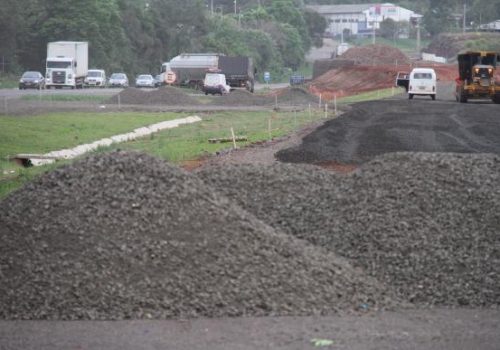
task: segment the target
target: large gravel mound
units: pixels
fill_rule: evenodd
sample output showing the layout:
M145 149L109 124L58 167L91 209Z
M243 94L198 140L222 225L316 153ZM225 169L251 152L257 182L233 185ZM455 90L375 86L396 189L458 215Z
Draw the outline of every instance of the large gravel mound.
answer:
M344 260L271 228L217 193L196 177L155 158L135 153L114 152L90 157L45 175L0 202L0 319L103 319L235 316L242 315L297 315L330 314L338 311L381 307L391 302L382 287L360 272L353 270Z
M403 299L421 305L459 305L488 306L500 304L500 158L492 155L469 155L404 153L381 156L361 168L357 173L350 175L336 175L311 166L294 166L283 164L267 167L246 165L204 169L198 175L249 211L270 225L329 249L345 257L391 287Z
M191 97L185 92L178 88L167 86L163 86L155 90L151 90L147 91L132 87L125 89L113 97L107 102L115 104L119 103L133 105L166 105L181 106L186 105L190 106L199 104L197 100Z

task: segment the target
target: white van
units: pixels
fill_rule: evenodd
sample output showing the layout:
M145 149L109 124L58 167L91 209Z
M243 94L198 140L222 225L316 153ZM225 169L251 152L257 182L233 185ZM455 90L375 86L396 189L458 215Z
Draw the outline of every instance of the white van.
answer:
M89 69L88 72L84 82L86 87L105 87L106 85L106 75L104 70L96 69Z
M436 74L434 70L430 68L414 68L410 74L409 80L408 95L409 99L413 99L413 95L429 95L435 101L436 95L437 79Z
M205 77L204 82L203 90L206 95L211 94L213 95L218 94L222 95L230 93L230 86L226 82L226 78L224 74L212 73L207 73Z

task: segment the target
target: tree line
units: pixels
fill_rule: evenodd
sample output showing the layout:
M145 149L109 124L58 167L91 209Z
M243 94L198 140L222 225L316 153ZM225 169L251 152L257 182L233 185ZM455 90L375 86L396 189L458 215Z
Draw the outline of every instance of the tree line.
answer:
M183 0L3 0L0 9L0 63L4 71L16 73L28 69L44 71L47 43L53 41L89 41L89 68L102 68L108 71L124 71L131 74L159 71L162 63L183 52L216 52L231 55L244 55L253 57L259 71L269 70L279 74L285 66L296 70L304 61L305 54L314 44L321 45L320 37L326 26L326 21L316 13L307 11L301 0Z

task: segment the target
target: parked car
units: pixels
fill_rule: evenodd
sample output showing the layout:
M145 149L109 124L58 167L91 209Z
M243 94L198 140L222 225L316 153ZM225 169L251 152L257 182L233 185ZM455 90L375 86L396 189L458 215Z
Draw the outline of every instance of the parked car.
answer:
M162 80L163 75L159 74L161 75L156 75L154 79L155 81L155 87L159 87L163 85L164 83L163 78Z
M111 87L123 87L125 88L129 86L129 81L127 76L123 73L113 73L110 77L108 81L108 86Z
M40 89L44 89L45 87L45 79L41 73L37 71L26 71L28 72L24 72L19 81L19 89L25 89L29 88Z
M90 69L92 70L88 70L88 72L84 82L86 87L105 87L106 85L106 75L104 70L96 69Z
M145 75L139 75L136 79L135 85L137 88L144 87L148 87L153 88L157 85L155 85L155 81L152 75L148 75L144 74Z

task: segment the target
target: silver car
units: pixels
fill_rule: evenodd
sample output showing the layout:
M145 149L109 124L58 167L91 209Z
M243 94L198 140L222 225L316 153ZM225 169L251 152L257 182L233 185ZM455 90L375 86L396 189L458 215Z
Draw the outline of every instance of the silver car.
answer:
M154 88L155 86L155 81L152 75L139 75L136 80L135 85L138 88L143 87L147 87Z
M127 76L123 73L113 73L110 77L108 82L108 86L111 87L123 87L125 88L129 86L129 81Z

